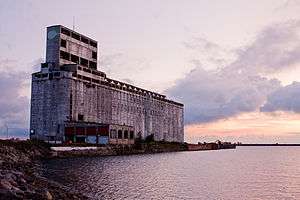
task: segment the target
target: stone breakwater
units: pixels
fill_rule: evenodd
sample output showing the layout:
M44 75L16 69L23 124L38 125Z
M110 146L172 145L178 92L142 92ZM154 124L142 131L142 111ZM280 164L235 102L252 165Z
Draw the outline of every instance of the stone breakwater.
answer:
M44 199L48 200L57 199L88 199L85 196L68 191L68 189L61 185L45 178L38 173L40 167L39 162L40 159L51 157L51 151L49 146L43 143L31 141L8 141L0 140L0 200L19 199Z

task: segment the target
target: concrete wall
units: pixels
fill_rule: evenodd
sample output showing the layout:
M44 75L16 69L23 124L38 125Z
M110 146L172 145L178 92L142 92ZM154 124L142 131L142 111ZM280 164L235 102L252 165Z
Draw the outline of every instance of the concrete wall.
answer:
M43 136L48 135L53 136L57 135L57 139L61 139L63 135L63 129L65 121L71 120L78 121L78 115L83 115L83 121L110 124L116 124L133 126L135 131L135 136L141 135L143 139L150 134L154 134L155 140L160 140L182 142L184 141L183 107L181 106L153 98L151 95L141 95L99 84L92 84L75 78L71 78L72 73L68 72L61 72L61 77L50 80L47 78L33 78L32 85L31 114L31 129L35 130L36 134L41 135L43 139L47 139Z
M183 107L166 102L162 100L157 100L150 96L145 96L105 86L95 85L91 85L85 82L73 79L72 80L72 89L73 103L72 120L78 120L78 115L84 115L84 121L102 123L123 124L134 127L135 131L135 135L140 135L144 138L153 133L155 140L161 140L183 142L184 138L183 137Z
M64 122L69 119L70 108L68 103L70 100L70 93L71 83L70 79L66 78L55 78L51 80L48 78L37 78L33 77L32 80L31 108L30 128L35 131L35 133L39 139L48 140L47 136L55 136L55 140L63 140Z

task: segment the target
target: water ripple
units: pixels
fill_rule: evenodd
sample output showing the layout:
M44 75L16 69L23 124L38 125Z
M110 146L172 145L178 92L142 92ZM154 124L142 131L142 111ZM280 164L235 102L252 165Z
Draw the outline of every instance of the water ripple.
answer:
M44 175L69 187L74 190L79 191L95 199L202 199L231 199L229 200L252 199L262 200L269 199L281 199L292 200L300 199L300 147L239 147L235 150L214 151L200 152L185 152L148 155L117 156L111 157L79 158L61 159L51 160L44 163L45 170Z

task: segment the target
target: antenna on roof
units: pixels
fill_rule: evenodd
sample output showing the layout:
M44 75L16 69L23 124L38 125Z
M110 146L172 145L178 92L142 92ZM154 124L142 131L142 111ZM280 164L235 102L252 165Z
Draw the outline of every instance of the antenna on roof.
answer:
M73 31L75 31L75 16L73 16Z

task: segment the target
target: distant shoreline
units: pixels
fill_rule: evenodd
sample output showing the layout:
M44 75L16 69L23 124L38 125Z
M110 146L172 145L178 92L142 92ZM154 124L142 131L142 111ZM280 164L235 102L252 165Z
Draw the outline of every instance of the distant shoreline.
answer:
M236 146L300 146L300 144L282 144L277 143L273 144L236 144Z

